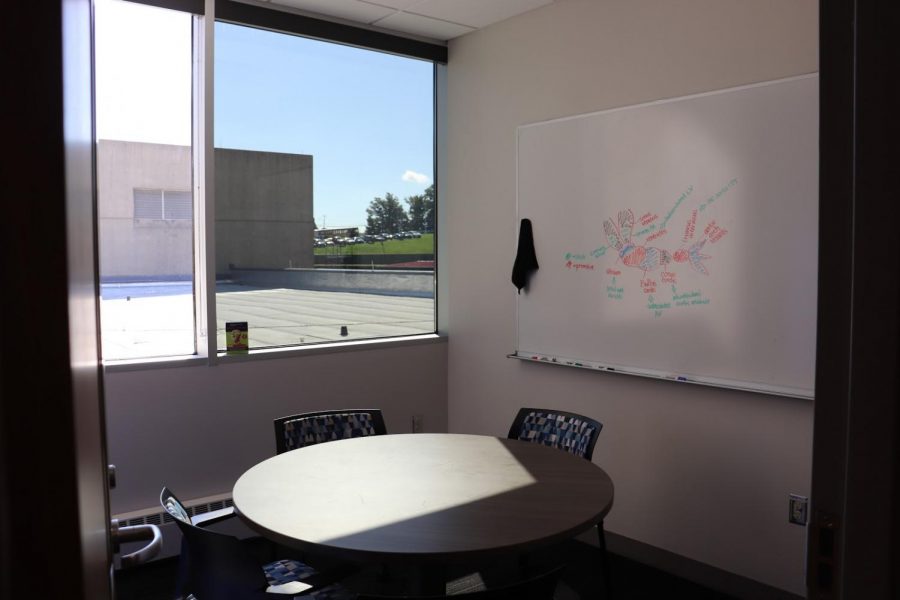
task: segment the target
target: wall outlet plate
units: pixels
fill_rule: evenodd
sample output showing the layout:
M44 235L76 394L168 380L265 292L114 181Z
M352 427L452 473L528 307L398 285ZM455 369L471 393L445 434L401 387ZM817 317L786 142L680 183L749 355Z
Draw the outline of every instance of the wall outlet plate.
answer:
M800 525L806 526L808 522L808 497L802 496L795 494L789 494L789 522Z

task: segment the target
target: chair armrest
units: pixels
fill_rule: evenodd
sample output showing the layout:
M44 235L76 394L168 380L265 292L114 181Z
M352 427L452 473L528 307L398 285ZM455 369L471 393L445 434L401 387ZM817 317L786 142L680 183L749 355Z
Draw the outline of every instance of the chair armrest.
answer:
M136 551L121 557L121 567L127 568L148 562L160 553L163 541L160 529L155 524L149 524L133 526L120 526L117 519L112 519L110 527L110 538L113 544L114 552L118 553L120 545L124 543L142 541L151 541L147 545Z
M191 519L192 524L199 527L206 526L225 520L234 516L234 508L232 507L225 508L195 515Z

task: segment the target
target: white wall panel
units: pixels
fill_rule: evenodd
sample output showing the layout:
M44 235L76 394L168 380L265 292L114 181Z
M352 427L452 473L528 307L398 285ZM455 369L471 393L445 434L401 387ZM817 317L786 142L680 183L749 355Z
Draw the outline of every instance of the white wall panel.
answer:
M527 123L794 76L817 70L817 3L813 0L790 2L763 0L750 3L692 0L674 3L655 0L562 0L450 42L448 77L448 156L445 235L449 253L449 321L452 325L449 349L449 423L451 431L504 435L518 406L549 406L584 413L605 423L593 459L609 472L616 485L616 501L605 524L610 531L794 593L804 593L804 528L787 523L788 494L809 492L813 411L811 402L694 386L678 387L666 382L525 363L504 357L516 348L516 291L509 279L516 247L515 128Z

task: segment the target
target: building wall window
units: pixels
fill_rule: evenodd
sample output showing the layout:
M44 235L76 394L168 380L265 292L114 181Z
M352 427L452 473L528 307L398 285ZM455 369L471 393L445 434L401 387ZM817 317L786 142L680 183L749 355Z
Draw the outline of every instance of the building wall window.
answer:
M184 221L193 221L193 197L190 191L153 190L135 189L133 194L134 206L134 217L135 221L144 220L154 220L161 221L165 220Z
M175 220L192 221L193 217L193 199L191 191L164 191L162 193L163 220Z

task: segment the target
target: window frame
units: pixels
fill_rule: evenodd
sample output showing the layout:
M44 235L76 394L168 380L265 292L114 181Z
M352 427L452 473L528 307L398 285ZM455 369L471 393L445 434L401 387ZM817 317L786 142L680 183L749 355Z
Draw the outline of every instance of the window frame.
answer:
M194 218L194 298L195 354L132 359L104 360L104 367L113 372L189 366L207 366L272 358L283 358L438 343L446 343L447 311L440 298L446 297L447 279L439 266L445 252L439 232L444 221L441 172L445 162L444 142L446 131L446 66L448 54L446 46L299 14L286 7L262 7L229 0L128 0L133 2L192 13L193 19L192 153ZM292 35L430 61L433 65L433 153L435 200L434 250L435 258L434 333L369 339L251 349L246 355L227 354L218 350L216 337L215 218L214 110L214 34L216 21Z

